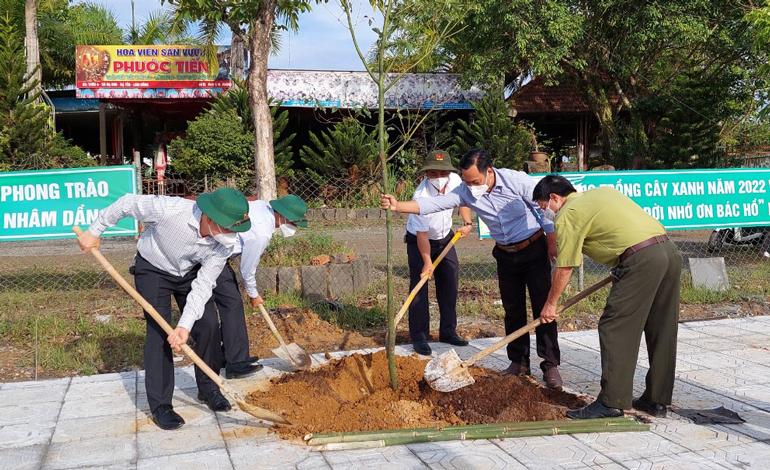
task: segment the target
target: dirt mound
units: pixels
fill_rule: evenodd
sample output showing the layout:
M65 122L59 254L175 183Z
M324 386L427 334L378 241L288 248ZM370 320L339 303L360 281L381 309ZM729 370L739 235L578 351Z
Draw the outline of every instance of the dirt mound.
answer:
M250 393L248 402L270 409L287 417L295 425L275 429L285 438L300 438L306 434L316 432L355 431L500 422L531 421L563 418L565 409L584 405L583 400L568 393L544 389L529 379L502 375L486 369L472 368L471 372L477 381L474 385L449 393L435 392L423 379L424 361L415 356L397 357L399 388L394 392L389 385L387 362L384 350L374 354L364 355L357 354L330 362L318 369L287 375L274 379L268 390Z
M344 330L330 323L323 320L310 309L280 308L270 313L276 327L287 343L295 342L308 352L321 352L356 349L375 347L380 346L374 339L363 336L357 332ZM250 347L250 352L261 357L271 357L275 355L270 350L278 347L278 342L272 335L266 323L260 314L246 316Z

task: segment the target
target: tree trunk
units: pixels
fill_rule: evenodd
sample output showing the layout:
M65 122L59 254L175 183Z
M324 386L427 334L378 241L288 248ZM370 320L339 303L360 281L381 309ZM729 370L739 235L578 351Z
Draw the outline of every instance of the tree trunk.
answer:
M246 45L247 39L244 32L241 29L239 25L231 25L230 27L232 35L230 55L231 69L231 76L239 80L243 80L246 76Z
M40 57L37 22L37 9L39 0L25 0L25 30L27 75L32 80L37 82L36 88L33 93L38 92L42 87L42 74L40 66Z
M605 163L611 158L612 148L617 134L615 125L613 109L605 91L598 87L598 89L589 86L586 87L589 104L600 125L601 138L602 144L602 157Z
M251 66L248 78L249 102L252 111L255 134L255 172L254 189L258 198L265 200L274 199L276 195L276 179L274 161L272 118L268 104L267 83L268 61L270 50L270 35L273 25L276 7L276 0L263 0L256 18L251 23L249 28L250 40Z

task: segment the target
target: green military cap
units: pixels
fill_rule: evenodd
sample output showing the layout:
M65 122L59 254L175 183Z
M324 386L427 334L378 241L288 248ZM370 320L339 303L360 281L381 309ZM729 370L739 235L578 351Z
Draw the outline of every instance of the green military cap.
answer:
M248 231L251 227L251 222L248 215L249 210L248 203L243 193L233 188L221 188L212 192L201 194L196 201L198 206L205 215L218 225L228 230L235 232L243 232Z
M452 164L450 155L446 152L442 150L434 150L428 154L423 164L422 171L434 170L454 172L455 169Z
M304 228L308 228L308 221L306 220L307 204L298 196L290 194L269 202L270 206L281 215L287 219L291 223L299 227Z

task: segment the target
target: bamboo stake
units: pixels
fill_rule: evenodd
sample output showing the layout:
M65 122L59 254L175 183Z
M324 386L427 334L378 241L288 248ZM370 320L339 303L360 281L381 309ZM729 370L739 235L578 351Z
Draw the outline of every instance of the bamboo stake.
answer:
M367 440L372 440L395 435L413 435L431 433L444 430L473 431L489 429L516 430L539 429L553 427L565 427L604 426L609 427L621 425L634 424L638 422L632 417L618 417L614 418L602 418L586 420L554 420L527 422L511 422L453 426L441 428L411 428L370 431L318 433L305 435L304 441L349 442Z
M504 431L498 430L467 432L460 431L450 432L446 430L412 436L397 436L368 441L330 443L317 445L312 445L312 449L317 451L367 449L398 445L455 440L492 439L545 436L584 433L607 432L638 432L649 431L649 425L639 424L628 424L609 427L595 426L553 427L515 431Z

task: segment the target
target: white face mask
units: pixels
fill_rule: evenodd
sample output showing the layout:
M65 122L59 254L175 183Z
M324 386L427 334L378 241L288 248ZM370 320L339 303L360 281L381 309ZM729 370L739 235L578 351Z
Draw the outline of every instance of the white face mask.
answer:
M471 193L475 199L479 199L482 196L488 191L489 187L486 183L488 177L488 173L485 177L484 184L475 186L468 186Z
M449 181L449 177L440 177L436 178L429 178L429 182L434 186L434 188L440 191L441 190L447 185Z
M297 229L294 225L288 224L281 224L279 227L281 233L284 238L288 238L296 234Z
M237 240L237 235L234 233L218 233L211 235L218 243L228 248L234 246Z

